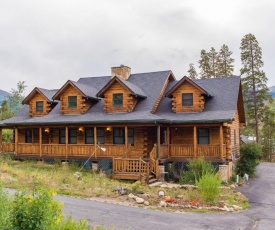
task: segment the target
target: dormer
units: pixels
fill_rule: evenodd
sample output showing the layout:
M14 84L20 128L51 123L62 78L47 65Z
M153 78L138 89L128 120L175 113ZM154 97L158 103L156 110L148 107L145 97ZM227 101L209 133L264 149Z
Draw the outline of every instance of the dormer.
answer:
M206 99L211 96L208 92L186 76L184 76L181 80L174 85L166 94L165 96L172 99L172 111L176 113L181 112L202 112L204 108L205 102Z
M37 117L47 115L54 107L57 103L52 100L52 96L58 91L56 90L49 90L35 87L31 92L22 102L22 104L28 104L29 106L29 115L32 117Z
M95 89L93 88L77 82L72 81L68 80L63 86L53 97L54 100L59 100L60 102L60 113L63 114L82 114L86 112L92 105L93 104L100 100L95 95Z
M138 101L138 100L143 99L147 97L143 91L140 88L133 84L128 81L122 79L119 77L115 76L97 93L97 97L105 98L104 99L104 111L107 113L118 113L129 112L133 111L134 108Z

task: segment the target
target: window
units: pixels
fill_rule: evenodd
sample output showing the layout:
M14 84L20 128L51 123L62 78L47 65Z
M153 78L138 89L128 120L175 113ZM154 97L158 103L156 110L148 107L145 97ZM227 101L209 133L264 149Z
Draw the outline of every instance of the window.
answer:
M113 106L117 107L122 106L123 106L123 94L121 93L117 94L113 94Z
M72 109L73 108L77 108L77 96L68 96L68 108Z
M43 101L37 101L36 104L36 112L38 113L42 113L43 111Z
M71 144L76 144L77 142L77 130L75 129L69 129L68 136L69 136L68 143Z
M25 133L25 143L32 143L32 130L26 130Z
M182 96L182 106L193 106L193 93L183 93Z
M65 129L60 129L59 132L59 144L65 144L66 142L66 134Z
M94 129L92 128L86 128L85 131L85 143L88 144L94 144Z
M129 128L128 131L128 142L130 145L134 145L134 129L133 128Z
M211 143L209 141L209 129L207 128L202 128L198 129L198 144L207 144Z
M123 128L114 128L113 131L113 143L116 144L124 144L125 142L124 143L125 139L124 130Z
M97 143L102 144L104 144L104 129L102 128L98 128L97 131Z

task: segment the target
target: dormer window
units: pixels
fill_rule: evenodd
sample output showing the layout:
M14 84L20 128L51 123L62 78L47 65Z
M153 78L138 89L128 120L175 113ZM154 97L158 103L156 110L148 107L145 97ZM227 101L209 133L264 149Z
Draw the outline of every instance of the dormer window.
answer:
M182 104L183 108L185 106L193 106L193 93L183 93L182 96Z
M71 109L77 108L77 96L68 96L68 108Z
M117 93L119 94L113 94L113 106L116 107L122 107L123 105L123 94L121 93Z
M43 101L37 101L36 104L36 113L43 113Z

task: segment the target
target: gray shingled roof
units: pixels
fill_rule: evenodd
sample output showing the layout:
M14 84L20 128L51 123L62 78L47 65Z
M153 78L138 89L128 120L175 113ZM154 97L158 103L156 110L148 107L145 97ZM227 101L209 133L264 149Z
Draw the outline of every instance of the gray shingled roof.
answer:
M144 93L142 89L141 89L136 85L135 85L132 83L126 80L120 79L119 79L122 83L132 91L136 96L145 98L147 97L145 93Z
M228 121L232 120L236 111L237 105L238 95L240 83L240 77L230 77L226 78L204 79L195 80L194 82L207 91L211 93L212 97L208 98L205 103L205 107L203 112L195 113L173 113L171 103L172 103L170 98L163 98L155 114L163 118L172 122L188 123L197 122L201 122ZM166 91L172 88L177 82L171 82L168 86Z
M95 99L97 99L96 92L97 94L97 90L95 88L85 84L79 82L71 81L73 85L74 84L85 96Z
M173 113L171 107L171 99L163 97L160 102L159 106L153 115L151 111L157 99L164 84L171 71L156 72L135 74L131 74L126 84L139 88L147 97L139 101L132 112L128 113L116 113L108 114L104 112L104 101L103 99L94 104L85 114L73 115L64 115L60 114L60 107L59 102L55 107L48 115L41 117L29 117L29 113L27 105L13 118L0 122L0 125L25 124L23 125L44 124L91 124L127 123L141 123L146 122L150 123L161 122L178 123L201 122L218 122L231 121L236 110L240 81L240 77L235 77L201 80L197 80L194 82L212 94L214 96L207 100L204 111L200 113ZM93 93L101 90L110 80L110 76L96 77L80 78L75 84L88 95L90 94L87 90L91 89ZM174 86L178 81L170 81L166 90L166 92Z
M47 89L41 88L37 88L49 101L53 101L52 97L55 95L58 90L58 89L49 90Z

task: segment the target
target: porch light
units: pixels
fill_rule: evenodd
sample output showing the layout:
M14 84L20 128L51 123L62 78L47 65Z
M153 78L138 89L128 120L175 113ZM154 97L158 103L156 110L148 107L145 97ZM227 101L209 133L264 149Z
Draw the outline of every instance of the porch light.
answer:
M44 132L47 133L49 133L49 128L45 128Z
M111 132L111 127L107 127L106 130L107 132Z
M78 129L80 133L83 133L84 132L84 128L83 127L79 127L79 129Z

